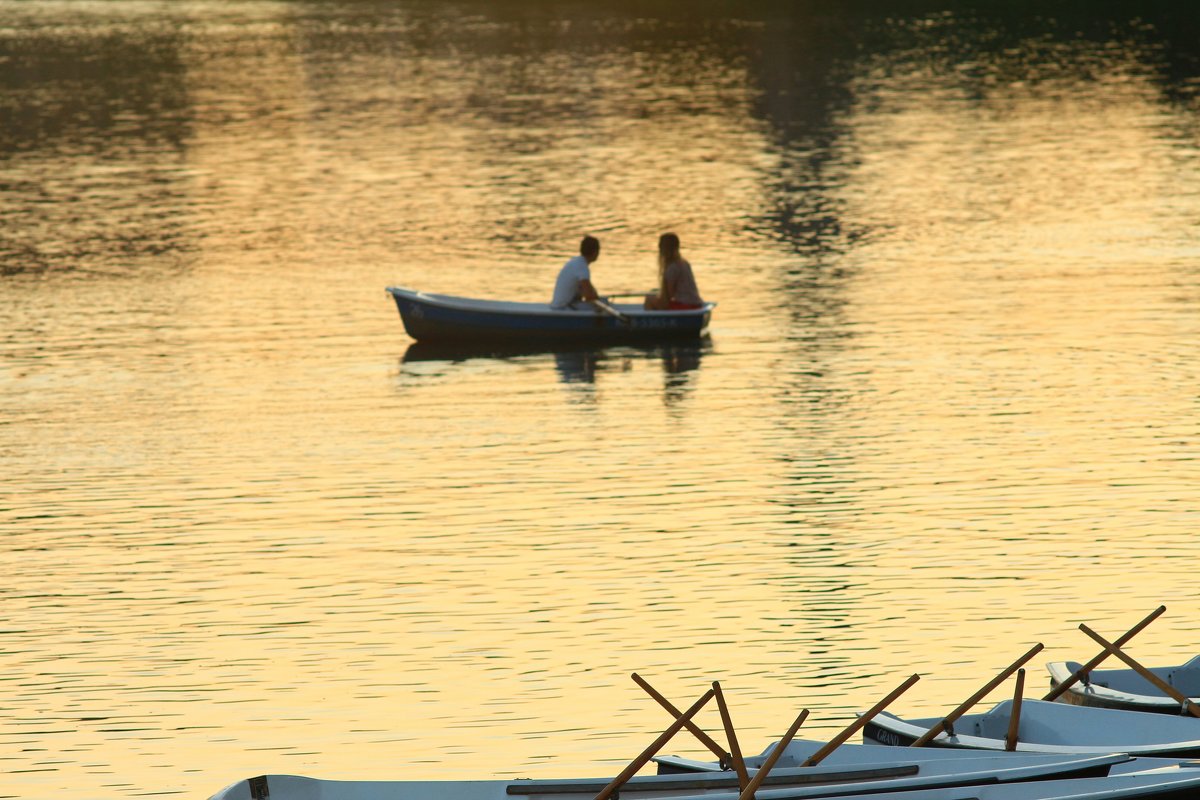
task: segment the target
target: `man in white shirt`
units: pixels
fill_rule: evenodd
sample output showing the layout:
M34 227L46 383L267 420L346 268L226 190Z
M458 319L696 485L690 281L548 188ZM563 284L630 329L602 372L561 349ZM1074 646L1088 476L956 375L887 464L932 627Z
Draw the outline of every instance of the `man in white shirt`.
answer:
M599 240L590 235L583 238L580 245L580 255L569 259L558 274L550 307L556 309L563 309L580 300L590 303L598 299L598 294L590 280L590 264L599 257L600 245Z

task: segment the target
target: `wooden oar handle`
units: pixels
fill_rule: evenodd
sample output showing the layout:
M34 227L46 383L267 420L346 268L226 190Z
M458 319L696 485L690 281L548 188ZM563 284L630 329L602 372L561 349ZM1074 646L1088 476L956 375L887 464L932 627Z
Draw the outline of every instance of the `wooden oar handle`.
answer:
M694 723L689 720L685 723L685 727L702 743L707 747L723 762L727 761L731 756L718 743ZM632 673L631 678L636 683L677 720L683 715L679 710L637 673ZM714 683L714 692L719 692L719 686ZM719 704L722 699L717 694Z
M1019 724L1025 679L1025 668L1020 668L1017 673L1016 683L1006 739L1006 751L1015 751L1017 745Z
M644 766L678 731L684 727L687 723L715 694L714 690L710 689L685 712L641 753L596 796L593 800L606 800Z
M1106 649L1078 669L1066 680L1054 687L1042 700L1048 701L1054 701L1076 683L1094 669L1110 655L1111 651ZM1136 625L1116 640L1114 644L1119 647L1125 644L1166 611L1166 605L1161 605Z
M730 748L730 757L732 761L732 765L738 777L739 790L744 791L750 780L745 763L724 696L719 683L714 681L712 685Z
M815 766L864 726L921 678L919 674L913 674L889 694L870 709L862 714L859 718L803 762L802 766Z
M619 311L600 299L597 299L590 302L597 310L614 317L623 324L628 325L632 322L627 315Z
M935 724L923 735L913 742L912 747L920 747L931 741L944 731L979 701L1044 648L1043 643L1037 643L1021 657L998 675L947 716Z
M761 785L784 752L787 746L795 735L809 714L809 709L803 709L797 717L782 739L778 742L765 763L759 768L754 776L740 794L738 800L753 800L755 792Z

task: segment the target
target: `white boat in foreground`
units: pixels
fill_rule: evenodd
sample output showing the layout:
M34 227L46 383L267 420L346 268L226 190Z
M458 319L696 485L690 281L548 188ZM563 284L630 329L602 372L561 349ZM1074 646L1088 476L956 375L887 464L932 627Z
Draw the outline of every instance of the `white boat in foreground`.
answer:
M1131 755L1188 758L1200 757L1200 719L1141 713L1025 699L1020 707L1016 751L1023 753L1047 753L1054 754L1123 752ZM932 747L1003 751L1013 705L1012 700L1005 700L985 713L964 715L955 722L953 735L941 733L928 744ZM910 745L941 720L937 717L907 720L882 711L863 728L864 741L895 746Z
M1071 778L913 788L902 790L887 788L888 781L865 788L860 784L826 784L821 794L810 794L802 787L760 789L756 796L760 800L791 800L817 796L830 800L1178 800L1200 796L1200 769L1172 768L1093 778ZM407 782L403 781L329 781L289 775L271 775L237 783L214 796L211 800L475 800L482 797L526 796L534 781ZM669 793L653 795L681 800L737 800L737 791L729 793L694 795ZM592 797L586 794L568 794L569 797Z
M1093 756L1060 756L964 753L957 758L933 751L898 752L894 748L849 746L877 751L877 757L808 767L774 768L757 793L758 800L822 798L850 793L869 793L1105 775L1115 766L1130 760L1124 753ZM237 782L213 796L212 800L477 800L592 800L608 785L609 779L434 781L329 781L290 775L268 775ZM620 800L738 800L737 778L731 771L704 771L634 777L620 788Z
M1125 710L1173 714L1181 714L1181 703L1170 697L1150 681L1133 669L1114 669L1110 670L1091 670L1087 683L1077 682L1069 687L1059 700L1070 704ZM1183 664L1175 667L1149 668L1150 672L1194 702L1200 703L1200 655ZM1069 680L1082 665L1075 662L1050 662L1047 666L1053 688Z

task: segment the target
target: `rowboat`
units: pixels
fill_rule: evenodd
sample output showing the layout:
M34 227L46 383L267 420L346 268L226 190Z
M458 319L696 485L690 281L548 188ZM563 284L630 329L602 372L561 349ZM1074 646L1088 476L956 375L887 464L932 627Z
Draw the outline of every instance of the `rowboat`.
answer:
M1146 712L1181 714L1181 704L1133 669L1091 670L1087 683L1080 682L1072 684L1059 698L1062 702L1078 705ZM1180 666L1148 669L1149 671L1185 696L1200 703L1200 655ZM1047 667L1054 688L1067 681L1083 665L1073 662L1050 662Z
M998 785L989 785L895 792L884 794L864 794L844 795L828 800L1195 800L1200 789L1200 770L1169 769L1158 772L1147 772L1107 777L1040 781ZM787 800L787 797L766 797L759 794L760 800Z
M1175 767L1102 777L1064 778L1057 780L964 784L945 787L898 790L886 787L864 788L863 783L827 784L824 795L809 794L798 788L760 789L756 795L757 800L797 800L818 796L826 800L1189 800L1200 794L1200 770ZM488 781L434 782L394 781L324 781L296 775L268 775L237 783L213 796L210 800L476 800L493 795L480 784L517 787L517 791L502 798L523 794L521 781L510 783ZM657 794L653 796L675 800L739 800L737 791L718 794ZM590 798L589 794L570 794L563 798Z
M961 758L930 758L919 752L898 754L890 748L871 748L882 751L877 761L773 770L756 796L761 800L821 798L856 793L869 793L1068 778L1106 776L1112 767L1130 760L1124 753L1099 756L966 755ZM268 775L237 782L213 796L210 800L316 800L565 800L591 800L609 784L609 779L434 781L330 781L290 775ZM620 787L620 800L738 800L737 776L731 772L705 772L636 776Z
M1019 707L1016 751L1030 753L1099 753L1122 752L1132 755L1189 758L1200 756L1200 719L1134 712L1025 699ZM952 735L941 732L928 746L997 751L1005 750L1013 700L1005 700L984 713L963 715L954 723ZM905 720L886 712L881 712L869 721L863 729L864 742L907 747L940 722L942 718Z
M645 310L639 303L602 303L597 306L581 303L573 307L554 309L546 303L518 302L468 298L417 291L401 287L388 287L387 291L395 299L406 333L420 342L449 341L465 342L538 341L561 343L572 341L601 342L631 342L700 337L708 326L715 303L707 303L699 309L656 311Z

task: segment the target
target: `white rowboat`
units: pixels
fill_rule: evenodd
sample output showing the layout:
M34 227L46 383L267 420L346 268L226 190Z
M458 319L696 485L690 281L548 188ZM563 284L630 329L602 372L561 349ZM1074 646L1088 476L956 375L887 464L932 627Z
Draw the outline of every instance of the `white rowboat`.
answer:
M881 795L844 795L835 800L1195 800L1200 790L1200 770L1187 771L1176 768L1158 773L1147 772L1101 778L1091 778L1039 781L1023 783L898 792Z
M823 798L850 793L866 793L1041 780L1059 777L1107 775L1111 767L1130 760L1123 754L1059 757L1040 756L967 754L960 758L928 757L926 753L899 753L891 748L860 748L880 751L876 760L852 764L836 764L774 769L756 795L758 800ZM211 800L443 800L591 800L608 785L608 779L438 781L329 781L290 775L268 775L237 782L213 796ZM701 772L634 777L620 788L620 800L738 800L737 780L733 772Z
M1131 755L1188 758L1200 757L1200 719L1089 707L1026 699L1020 706L1016 752L1058 754L1123 752ZM940 733L928 746L979 750L1004 751L1013 702L1006 699L985 713L963 715L954 724L954 734ZM863 730L864 742L907 747L940 722L940 718L905 720L883 711L872 719Z
M1136 711L1175 714L1181 714L1182 704L1167 695L1150 681L1133 669L1091 670L1086 684L1079 682L1072 685L1059 697L1059 701L1078 705ZM1174 667L1152 668L1148 670L1188 698L1200 704L1200 655L1182 665ZM1053 687L1065 682L1083 665L1073 662L1052 662L1047 665Z

